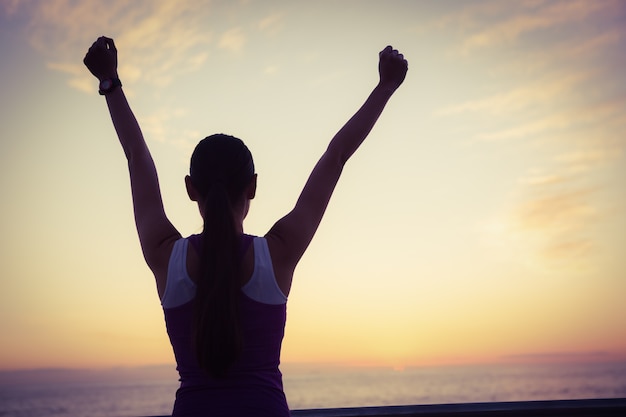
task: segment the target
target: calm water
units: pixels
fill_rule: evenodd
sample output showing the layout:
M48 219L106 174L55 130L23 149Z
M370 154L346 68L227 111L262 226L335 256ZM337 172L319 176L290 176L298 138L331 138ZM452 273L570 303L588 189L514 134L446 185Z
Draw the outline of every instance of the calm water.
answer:
M509 365L492 366L415 368L402 371L367 368L324 369L320 370L285 367L283 371L286 393L291 409L361 406L441 403L626 397L626 363L611 364ZM163 372L153 371L133 374L131 369L98 373L73 373L66 371L48 371L44 373L0 373L0 416L23 417L129 417L166 415L171 411L176 385L175 378L163 378ZM114 373L123 378L127 382L115 382ZM167 377L173 372L168 368Z

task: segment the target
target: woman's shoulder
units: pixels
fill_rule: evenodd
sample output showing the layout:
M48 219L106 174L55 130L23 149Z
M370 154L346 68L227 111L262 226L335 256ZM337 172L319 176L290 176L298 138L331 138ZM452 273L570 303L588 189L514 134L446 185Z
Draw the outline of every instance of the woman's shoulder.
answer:
M164 308L172 308L183 304L191 300L195 295L195 284L189 272L190 257L188 255L195 251L189 249L189 240L185 238L181 238L176 241L173 246L169 258L166 283L161 299L161 303Z
M248 259L253 257L250 277L242 288L243 292L252 299L265 304L274 304L278 305L286 303L287 297L284 290L279 284L278 278L275 272L274 263L272 259L268 244L265 237L252 237L253 243L252 247L247 254ZM244 267L251 264L244 261Z
M280 238L280 237L269 232L269 233L262 237L266 242L269 256L271 260L276 281L280 289L285 296L288 297L292 283L295 266L284 254L284 243Z

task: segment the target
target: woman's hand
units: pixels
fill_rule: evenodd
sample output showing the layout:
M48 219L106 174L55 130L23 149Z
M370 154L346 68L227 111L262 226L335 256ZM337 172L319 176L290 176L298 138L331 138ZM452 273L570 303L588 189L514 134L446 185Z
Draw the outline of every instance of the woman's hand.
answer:
M390 46L388 46L379 53L379 65L380 85L383 87L392 89L393 92L401 85L405 78L408 68L408 62L404 58L404 56Z
M102 36L100 36L89 49L83 61L86 66L93 75L100 80L118 78L117 69L117 51L113 39Z

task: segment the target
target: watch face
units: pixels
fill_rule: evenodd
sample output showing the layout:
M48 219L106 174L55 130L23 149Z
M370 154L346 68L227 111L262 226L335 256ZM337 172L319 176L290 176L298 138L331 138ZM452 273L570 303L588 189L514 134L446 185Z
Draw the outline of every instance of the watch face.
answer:
M104 80L100 83L100 90L105 91L109 90L112 86L112 80L108 79Z

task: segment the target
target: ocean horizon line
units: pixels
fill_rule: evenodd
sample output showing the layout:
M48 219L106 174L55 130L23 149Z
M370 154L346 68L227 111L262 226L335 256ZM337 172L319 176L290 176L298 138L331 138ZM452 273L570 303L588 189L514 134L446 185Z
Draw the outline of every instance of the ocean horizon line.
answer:
M583 353L550 353L509 355L496 358L490 361L486 360L473 362L466 361L431 363L414 363L400 366L390 363L370 363L358 362L302 361L284 362L280 365L283 373L305 374L312 372L345 372L363 370L380 370L400 372L422 369L469 368L519 366L609 363L621 364L626 363L626 358L620 355L616 355L609 352L600 351ZM128 382L141 381L148 379L168 379L177 380L176 363L165 363L130 365L88 366L77 367L67 366L59 366L24 368L0 369L0 385L57 381L66 382L116 382L122 379Z
M413 367L400 371L390 367L363 367L351 366L321 367L317 364L292 367L286 366L283 372L284 389L291 409L306 409L400 405L432 404L608 398L626 398L626 362L597 362L591 363L571 362L523 364L519 363L434 366ZM24 417L107 417L112 415L163 416L170 414L179 383L174 363L133 367L116 367L103 370L50 368L43 370L0 371L0 414L10 415L14 412Z

